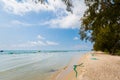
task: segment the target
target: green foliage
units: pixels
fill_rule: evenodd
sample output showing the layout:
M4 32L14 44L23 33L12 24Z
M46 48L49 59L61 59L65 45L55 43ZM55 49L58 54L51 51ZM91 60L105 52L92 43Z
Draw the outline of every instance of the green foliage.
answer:
M101 26L100 31L97 35L96 40L95 38L94 49L97 50L107 51L111 53L113 53L117 51L114 49L120 48L116 46L118 45L117 42L120 38L120 35L118 39L118 37L116 33L115 34L116 29L112 29L108 26L104 27L106 28L102 28ZM115 28L115 27L114 26L114 28Z
M85 0L86 7L87 5L88 7L88 8L84 14L83 18L82 19L82 25L80 29L80 33L82 41L83 40L88 40L92 42L94 42L94 50L108 51L109 53L113 54L118 50L120 50L120 21L120 0Z
M120 50L118 50L115 54L115 55L119 55L120 57Z
M73 5L72 4L72 0L61 0L65 3L66 7L66 10L72 13L72 9ZM42 4L44 4L48 2L48 0L34 0L34 1L36 4L40 2ZM54 0L54 1L55 1L56 0Z

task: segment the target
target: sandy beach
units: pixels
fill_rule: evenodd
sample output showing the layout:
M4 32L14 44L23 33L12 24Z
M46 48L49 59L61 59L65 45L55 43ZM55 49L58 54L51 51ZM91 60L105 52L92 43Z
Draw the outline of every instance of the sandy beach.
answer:
M52 80L120 80L120 57L118 56L114 56L106 54L104 54L101 52L92 52L88 53L84 55L78 60L77 64L71 66L71 65L66 67L63 69L55 73L55 75L54 75Z

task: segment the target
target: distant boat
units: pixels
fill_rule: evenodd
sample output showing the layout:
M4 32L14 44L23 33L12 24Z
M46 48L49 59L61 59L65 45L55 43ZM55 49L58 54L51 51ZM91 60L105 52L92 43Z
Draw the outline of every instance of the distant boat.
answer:
M12 52L8 53L11 54L15 54Z
M0 50L0 52L5 52L2 50Z
M40 50L37 52L42 52Z

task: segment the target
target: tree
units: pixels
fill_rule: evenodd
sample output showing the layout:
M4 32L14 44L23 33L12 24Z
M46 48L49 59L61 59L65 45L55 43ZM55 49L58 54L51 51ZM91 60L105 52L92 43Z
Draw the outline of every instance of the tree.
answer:
M120 44L117 44L119 42L120 38L120 9L119 11L120 7L120 1L118 0L85 0L86 7L87 5L88 7L88 8L84 14L83 18L82 19L82 25L80 29L80 33L82 41L83 40L90 40L88 41L94 42L94 49L96 50L100 50L104 51L106 50L112 54L118 49L120 50L120 47L114 48L117 47L115 46Z
M118 48L117 45L118 47L118 40L119 42L118 38L119 39L116 33L115 34L116 29L115 29L110 30L112 29L108 26L104 27L106 28L100 28L100 31L97 35L94 45L94 49L97 50L107 51L113 54L114 54L114 51L115 53Z

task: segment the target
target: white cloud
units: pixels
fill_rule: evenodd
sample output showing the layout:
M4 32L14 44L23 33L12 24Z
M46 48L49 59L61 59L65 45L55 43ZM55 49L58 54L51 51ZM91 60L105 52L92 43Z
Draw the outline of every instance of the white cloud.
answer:
M76 15L72 14L69 15L64 17L65 16L61 17L57 18L58 19L53 19L49 21L47 21L44 23L42 24L46 25L50 25L51 28L61 28L66 29L70 28L74 29L75 28L79 28L80 22L80 17Z
M0 23L2 25L0 27L19 27L17 26L22 27L30 27L35 26L40 24L36 24L25 22L18 20L10 20L12 21L8 21L4 23Z
M58 43L51 41L46 41L46 44L49 45L60 45Z
M14 20L10 22L12 23L10 24L14 25L25 26L31 26L35 24L31 24L19 21L20 20Z
M78 16L82 17L84 12L87 8L84 2L84 0L74 0L73 3L74 7L73 10L73 14L80 15Z
M49 11L47 10L51 11L55 11L56 8L60 8L61 6L62 4L63 6L62 7L64 7L64 5L61 1L62 0L48 0L48 3L50 4L44 3L46 4L37 3L37 4L33 1L35 0L22 0L22 2L18 2L17 0L2 0L0 1L4 3L4 8L7 12L11 12L17 15L23 15L27 12L33 11L37 12L42 11Z
M2 0L0 1L4 3L3 8L8 12L15 13L13 14L20 15L24 15L24 14L32 11L35 12L48 11L52 11L56 16L57 17L53 19L53 18L48 21L40 22L40 24L37 23L33 24L26 23L17 21L12 22L15 24L25 25L26 26L33 25L37 24L35 25L47 25L51 27L52 28L57 28L70 29L74 29L79 28L81 23L80 24L80 19L83 15L84 12L86 8L84 2L84 0L74 0L73 2L73 6L75 6L71 9L73 9L73 14L69 12L66 11L66 7L64 3L63 4L62 0L46 0L48 1L48 5L47 3L43 4L37 3L39 4L37 4L33 2L35 0L22 0L22 2L18 2L17 0Z
M29 48L34 47L32 48L37 47L50 46L55 46L59 45L59 43L52 41L45 40L45 38L40 35L38 35L37 38L37 40L33 41L28 41L25 43L18 44L12 45L11 44L11 48Z
M40 40L36 41L29 41L28 44L32 46L47 46L45 42Z
M70 14L66 16L61 16L63 17L59 16L58 18L52 19L48 21L44 21L43 23L43 21L39 23L30 23L24 22L17 20L12 20L9 24L8 26L11 26L9 25L14 26L26 26L24 27L33 26L39 26L37 25L42 26L40 25L44 26L42 25L47 25L51 28L56 28L69 29L73 29L81 27L79 26L80 24L80 17L78 15ZM39 38L41 37L40 35Z
M59 45L59 43L51 41L45 41L38 40L34 41L29 41L25 43L20 44L12 45L12 47L23 48L38 47L49 46L54 46Z
M78 37L74 37L73 40L79 40L79 38Z
M62 12L62 10L58 12L56 12L58 16L59 17L50 20L43 23L45 25L50 25L50 27L55 28L71 29L75 29L80 27L81 22L80 21L81 16L82 17L84 12L86 9L85 5L83 0L77 0L73 1L73 6L74 4L73 10L73 14L71 13L66 12L65 8Z
M45 39L43 36L39 35L36 37L41 40Z

